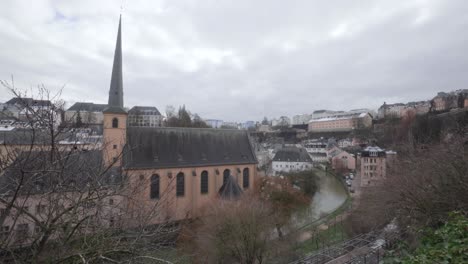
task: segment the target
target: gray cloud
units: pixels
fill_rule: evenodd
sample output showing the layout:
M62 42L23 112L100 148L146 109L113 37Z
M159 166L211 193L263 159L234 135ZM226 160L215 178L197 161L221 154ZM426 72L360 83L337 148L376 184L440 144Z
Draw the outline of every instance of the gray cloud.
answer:
M466 88L468 56L465 51L468 41L468 36L464 32L468 25L468 2L460 0L437 0L295 1L217 1L213 0L147 1L126 1L123 14L124 90L126 105L153 105L162 110L168 105L184 105L204 117L238 121L311 112L316 109L376 108L385 101L389 103L428 99L434 96L436 92ZM65 85L63 97L70 102L83 101L106 102L116 35L120 1L80 1L9 1L0 7L0 79L9 79L13 73L18 87L27 88L42 83L51 89L58 89ZM10 98L5 89L1 90L0 101Z

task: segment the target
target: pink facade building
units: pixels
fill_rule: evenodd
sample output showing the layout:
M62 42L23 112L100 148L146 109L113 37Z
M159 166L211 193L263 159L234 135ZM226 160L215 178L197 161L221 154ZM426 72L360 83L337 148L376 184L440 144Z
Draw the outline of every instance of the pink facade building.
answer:
M314 119L309 122L308 129L309 132L314 132L337 131L350 131L354 129L364 128L368 128L372 126L372 117L367 113L343 113L345 114L340 114L318 119Z
M374 186L380 184L382 180L386 178L387 174L387 168L393 164L396 157L396 152L392 151L386 151L380 148L375 146L365 148L358 156L359 164L359 171L361 178L361 187Z

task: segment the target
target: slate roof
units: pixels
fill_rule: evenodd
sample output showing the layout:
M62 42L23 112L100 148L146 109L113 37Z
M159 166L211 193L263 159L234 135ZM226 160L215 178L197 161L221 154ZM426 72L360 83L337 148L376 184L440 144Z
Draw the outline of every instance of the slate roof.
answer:
M309 155L305 149L294 147L285 147L281 149L274 155L273 161L281 161L300 162L312 162L312 161Z
M153 106L135 106L131 108L128 113L131 114L138 114L140 110L141 111L154 111L155 113L155 115L161 115L161 114L157 108Z
M378 157L382 157L386 156L386 154L385 150L380 148L381 147L373 146L368 146L361 152L361 156L364 157L368 157L372 156L370 154L371 152L375 152L376 153Z
M242 194L243 192L241 188L236 181L232 175L230 175L226 180L221 187L218 192L220 198L228 200L231 200L239 198Z
M33 143L36 144L50 144L51 140L50 133L43 131L39 130L27 129L16 129L11 131L0 131L0 144L13 145L29 145ZM70 136L68 133L64 133L57 135L56 141L62 140Z
M15 97L6 102L6 104L12 105L31 106L49 106L53 104L48 100L36 100L32 98L23 98Z
M50 134L47 130L19 129L15 129L13 130L8 130L0 131L0 145L32 145L30 144L39 145L50 145L52 141L52 138ZM92 137L88 138L88 139L77 137L77 133L80 131L65 131L54 136L54 141L59 144L93 144L98 143L102 140L100 138Z
M255 156L246 131L221 129L199 128L173 128L139 127L127 127L127 141L126 150L124 154L124 166L127 168L160 168L183 167L209 166L233 164L247 164L258 163Z
M104 110L104 112L115 113L126 113L124 109L123 96L123 85L122 62L122 57L121 34L121 18L120 16L119 23L116 44L115 48L113 64L111 78L111 82L109 92L108 105L109 107Z
M109 105L105 104L96 104L88 102L77 102L66 111L78 111L97 112L101 112Z
M83 190L87 188L100 188L106 186L116 186L120 184L122 180L122 175L119 167L113 167L108 170L102 165L102 152L98 150L91 151L73 150L74 151L60 152L51 163L49 151L37 151L20 153L14 162L6 169L4 174L0 176L0 194L7 194L11 191L20 188L20 192L24 194L30 194L41 193L53 190L60 191ZM22 179L21 186L18 179Z
M327 157L327 154L325 153L309 153L309 156L316 157Z

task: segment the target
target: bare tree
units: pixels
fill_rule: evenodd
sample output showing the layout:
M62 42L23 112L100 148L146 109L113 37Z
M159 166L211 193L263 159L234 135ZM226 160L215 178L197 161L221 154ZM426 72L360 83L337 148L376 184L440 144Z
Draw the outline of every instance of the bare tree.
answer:
M272 219L273 212L267 204L260 201L249 196L244 196L242 199L233 201L215 202L209 208L209 214L201 220L202 222L201 227L196 231L197 256L199 263L240 263L245 264L262 263L266 263L268 258L272 256L277 248L275 245L274 234L275 223Z
M38 97L52 103L47 107L36 107L30 104L24 104L24 112L30 123L30 129L17 131L13 134L3 137L0 153L0 245L3 261L26 262L115 262L122 261L135 262L142 261L159 263L167 261L158 258L155 254L162 246L174 240L175 225L163 224L171 218L159 215L164 206L170 206L171 201L166 194L170 192L170 187L162 190L156 203L144 207L135 197L145 192L149 185L149 179L140 179L138 184L131 183L136 177L124 171L114 162L107 165L102 156L106 142L86 142L77 138L76 130L65 126L58 126L56 113L63 101L59 100L59 94L52 94L42 86L39 90ZM1 83L17 97L22 98L22 94L5 82ZM122 151L118 158L122 158L126 153Z

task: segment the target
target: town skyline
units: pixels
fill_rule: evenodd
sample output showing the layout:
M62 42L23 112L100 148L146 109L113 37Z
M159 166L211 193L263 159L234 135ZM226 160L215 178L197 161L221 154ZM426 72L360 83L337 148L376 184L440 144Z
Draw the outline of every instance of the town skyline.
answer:
M144 105L155 106L163 113L167 105L179 106L186 105L188 109L204 118L234 121L261 120L265 115L269 118L307 113L320 109L345 110L360 108L376 109L383 103L405 103L411 101L429 100L439 92L463 89L468 80L463 71L467 61L462 50L467 41L464 36L451 33L464 27L463 17L467 6L462 1L446 2L439 1L425 2L421 1L388 5L384 2L361 4L357 10L348 5L345 12L333 5L300 3L296 7L268 5L261 23L251 23L256 16L253 11L262 3L227 5L191 5L187 3L123 4L123 34L124 85L127 99L125 106ZM32 8L23 8L25 4L19 1L3 9L5 20L2 28L6 41L2 45L1 79L10 80L13 74L17 87L26 89L41 84L54 91L64 86L63 98L71 105L75 102L106 103L113 46L120 7L111 3L79 3L79 8L72 3L35 2ZM330 21L321 21L318 10L330 13ZM282 7L289 9L283 21L276 21ZM207 22L216 19L226 22L224 28ZM0 101L7 101L10 97L6 90L2 90ZM303 39L304 33L295 37L294 32L311 32L310 39ZM228 9L233 10L226 18L219 14ZM275 25L282 29L271 33ZM270 23L266 29L262 23ZM15 14L26 12L21 17ZM314 13L317 17L308 19ZM376 17L376 12L384 15Z

